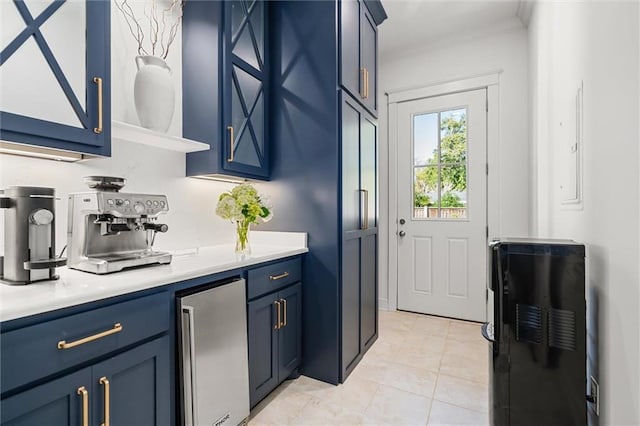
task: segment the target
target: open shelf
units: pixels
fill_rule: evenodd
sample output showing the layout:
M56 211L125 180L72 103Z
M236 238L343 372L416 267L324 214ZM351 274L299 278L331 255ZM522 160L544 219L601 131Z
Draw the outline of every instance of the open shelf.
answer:
M204 151L210 148L208 144L162 133L144 128L133 124L116 121L112 121L112 139L128 142L148 145L153 147L187 153L189 152Z

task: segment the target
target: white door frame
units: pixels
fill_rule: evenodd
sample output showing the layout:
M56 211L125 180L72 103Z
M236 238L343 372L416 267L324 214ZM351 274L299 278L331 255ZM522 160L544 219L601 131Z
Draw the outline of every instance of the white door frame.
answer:
M388 145L389 153L388 157L389 195L388 237L388 310L397 310L398 288L397 270L398 266L397 227L398 181L397 177L398 163L397 155L398 137L397 108L399 103L413 100L481 89L487 89L487 163L489 172L487 178L487 224L490 237L500 235L500 206L499 185L500 181L499 154L500 137L499 139L499 80L502 70L486 74L478 75L463 79L430 85L421 88L389 92L387 98Z

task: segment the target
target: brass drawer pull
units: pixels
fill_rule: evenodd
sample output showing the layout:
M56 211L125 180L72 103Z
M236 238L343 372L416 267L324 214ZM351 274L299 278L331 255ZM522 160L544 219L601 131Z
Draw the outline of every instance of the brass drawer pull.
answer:
M361 98L364 99L366 99L366 70L365 68L361 68L362 82Z
M287 324L287 303L286 299L281 299L281 303L283 304L283 313L284 311L283 317L283 321L281 325L281 327L285 327Z
M274 301L274 304L276 308L277 318L276 324L273 328L277 330L280 329L281 323L281 316L280 305L280 301Z
M109 380L105 377L100 377L99 383L104 386L104 422L100 426L110 426L110 384Z
M94 133L98 134L102 133L103 129L103 82L102 78L98 77L94 77L93 80L97 85L98 95L98 122L97 127L94 128Z
M58 349L68 349L103 338L104 337L121 332L123 330L123 326L119 323L115 323L112 329L98 333L94 335L90 336L68 343L64 340L59 341L57 345Z
M89 415L88 392L84 386L77 389L77 394L81 396L82 402L82 411L81 415L82 421L82 426L89 426Z
M269 278L270 281L273 281L288 277L289 275L289 273L287 272L285 272L279 275L270 275Z

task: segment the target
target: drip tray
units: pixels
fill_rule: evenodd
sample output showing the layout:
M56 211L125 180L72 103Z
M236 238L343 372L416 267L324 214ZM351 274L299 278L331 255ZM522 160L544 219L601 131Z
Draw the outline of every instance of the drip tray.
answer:
M133 252L117 254L110 254L97 257L89 257L73 266L73 269L77 269L86 272L98 274L106 274L120 271L124 269L161 264L166 264L170 263L172 259L172 255L167 252L154 251L152 252Z

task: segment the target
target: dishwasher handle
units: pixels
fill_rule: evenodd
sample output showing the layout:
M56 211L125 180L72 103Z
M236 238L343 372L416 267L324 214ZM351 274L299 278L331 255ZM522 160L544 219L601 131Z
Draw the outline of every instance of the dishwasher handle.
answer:
M196 417L197 410L195 405L196 397L196 369L194 327L194 308L183 304L182 309L182 349L183 365L184 395L185 426L194 426L198 424Z

